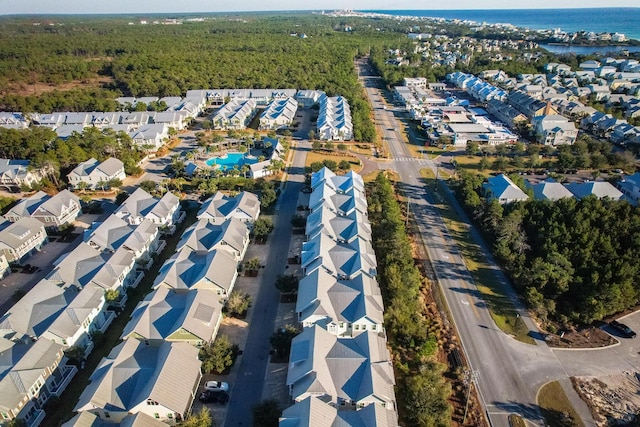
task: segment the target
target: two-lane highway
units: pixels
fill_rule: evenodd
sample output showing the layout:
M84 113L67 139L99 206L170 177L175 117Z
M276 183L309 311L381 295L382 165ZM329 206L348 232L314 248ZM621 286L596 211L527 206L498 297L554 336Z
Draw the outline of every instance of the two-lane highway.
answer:
M360 75L374 108L376 123L383 129L383 136L388 142L391 157L395 160L395 169L400 177L402 191L411 198L411 212L415 219L434 269L436 276L446 298L471 367L477 374L480 393L493 427L508 426L508 414L518 413L535 425L543 425L536 401L536 393L540 386L551 379L566 376L558 360L544 342L538 341L536 345L528 345L515 341L496 328L485 302L481 298L455 242L449 235L430 194L420 179L420 169L425 166L435 170L436 165L429 159L404 160L412 157L402 140L402 135L397 131L398 123L393 109L383 107L381 96L381 80L367 72L368 66L361 64ZM533 325L526 317L526 312L522 312L523 321ZM497 275L496 280L505 280ZM495 273L501 273L496 266Z

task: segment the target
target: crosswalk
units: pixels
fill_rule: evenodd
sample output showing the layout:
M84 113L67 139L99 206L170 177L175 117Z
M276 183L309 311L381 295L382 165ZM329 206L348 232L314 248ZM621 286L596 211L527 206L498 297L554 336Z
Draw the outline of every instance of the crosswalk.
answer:
M398 162L417 162L420 164L427 164L427 160L425 159L419 159L411 157L398 157L394 159L393 160L393 161Z

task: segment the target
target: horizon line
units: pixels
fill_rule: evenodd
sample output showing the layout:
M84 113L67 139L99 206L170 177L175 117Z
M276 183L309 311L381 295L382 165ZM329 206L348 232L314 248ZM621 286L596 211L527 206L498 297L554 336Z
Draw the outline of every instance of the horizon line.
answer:
M386 9L382 8L370 9L342 9L338 8L320 9L290 9L258 10L212 11L178 11L156 12L133 11L129 12L66 12L0 13L0 16L7 17L32 16L76 16L119 15L136 15L140 14L153 15L182 14L240 14L263 13L302 13L325 12L340 12L377 13L382 14L386 11L400 12L404 11L411 12L421 11L428 12L447 12L470 11L527 10L572 10L605 9L640 9L640 7L628 6L597 6L595 7L541 7L539 8L533 7L491 8L429 9Z

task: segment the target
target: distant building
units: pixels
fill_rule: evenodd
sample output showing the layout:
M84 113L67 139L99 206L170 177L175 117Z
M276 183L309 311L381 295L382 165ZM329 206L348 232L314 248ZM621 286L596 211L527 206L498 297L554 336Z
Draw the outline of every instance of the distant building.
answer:
M529 198L526 193L522 190L507 176L503 174L497 176L488 178L486 183L483 184L483 190L488 200L495 199L501 204L505 204L520 201L525 201Z

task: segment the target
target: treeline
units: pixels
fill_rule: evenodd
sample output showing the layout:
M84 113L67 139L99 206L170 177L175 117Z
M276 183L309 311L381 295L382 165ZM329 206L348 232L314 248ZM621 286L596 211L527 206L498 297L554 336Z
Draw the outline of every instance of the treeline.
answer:
M102 161L109 157L119 158L124 163L125 172L129 175L141 172L137 164L143 157L144 153L140 151L126 132L116 132L111 129L86 128L82 133L74 133L67 139L60 139L53 130L43 127L15 130L0 127L0 158L15 159L28 159L32 167L45 169L48 177L56 187L60 187L59 180L61 176L65 177L76 165L91 158Z
M385 305L385 325L389 343L393 349L396 372L400 374L397 380L396 394L400 408L400 416L406 426L448 426L451 422L451 410L448 404L448 399L451 393L450 387L442 375L446 368L434 358L437 350L437 326L434 319L430 319L425 316L425 306L421 293L423 282L420 271L415 265L409 239L407 235L403 215L394 193L394 187L382 172L375 180L375 184L368 187L369 218L372 224L373 242L378 262L378 278Z
M640 300L640 267L636 256L640 248L640 211L626 202L588 197L581 200L566 198L556 201L530 201L501 205L496 201L487 202L479 196L483 180L480 176L462 173L456 187L460 198L492 243L494 252L529 305L543 321L550 320L549 328L572 326L576 324L588 324L637 305Z
M340 30L345 24L337 20L319 17L293 17L288 19L252 16L241 22L224 18L180 25L127 25L127 20L82 22L71 21L59 26L35 26L28 22L13 22L0 28L0 37L13 42L0 46L0 109L25 112L80 111L107 111L117 109L113 98L120 96L182 96L190 89L209 88L291 88L324 90L329 96L344 95L350 102L356 140L371 142L375 139L375 129L370 119L370 109L354 69L354 57L366 54L371 46L382 42L388 35L371 30L348 33ZM55 83L77 82L79 87L72 90L25 95L31 85L38 83ZM89 82L98 78L111 81L97 88ZM291 36L304 31L312 35L307 38ZM49 66L54 61L58 66Z

